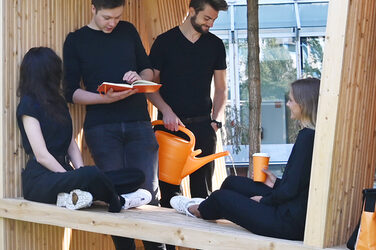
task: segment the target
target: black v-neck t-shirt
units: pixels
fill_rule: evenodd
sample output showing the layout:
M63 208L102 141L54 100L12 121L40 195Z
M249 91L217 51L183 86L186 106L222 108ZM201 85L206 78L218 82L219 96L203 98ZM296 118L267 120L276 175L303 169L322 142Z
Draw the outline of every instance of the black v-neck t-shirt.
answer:
M163 85L160 90L160 94L166 102L180 118L207 115L211 114L212 104L210 96L211 83L214 71L226 69L226 57L225 48L222 40L210 32L206 34L202 34L198 40L193 43L187 39L178 26L157 37L151 49L149 57L153 67L160 71L160 81Z

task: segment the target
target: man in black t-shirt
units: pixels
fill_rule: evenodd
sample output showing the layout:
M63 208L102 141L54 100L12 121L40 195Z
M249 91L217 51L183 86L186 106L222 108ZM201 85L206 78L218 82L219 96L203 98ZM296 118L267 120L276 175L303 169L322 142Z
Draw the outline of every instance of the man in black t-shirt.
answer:
M219 120L222 116L227 97L226 74L226 57L223 42L209 31L218 15L219 11L227 9L227 3L223 0L191 0L189 7L189 16L182 24L158 36L153 45L149 56L154 70L155 80L163 84L159 92L147 96L159 110L159 118L163 118L164 123L166 128L172 131L176 131L179 125L184 125L193 132L196 138L196 148L202 149L203 153L199 157L215 153L216 141L216 132L221 126ZM212 187L211 180L215 163L211 162L190 175L190 188L192 197L200 197L205 198L210 194ZM161 199L161 206L170 207L169 199L180 191L180 187L160 181ZM211 82L214 75L214 96L212 101L210 96L211 88Z
M64 60L64 86L66 99L70 102L86 105L86 114L84 126L85 138L96 165L103 171L109 171L124 168L139 168L145 173L145 179L144 188L151 192L153 199L151 204L158 205L158 183L157 174L158 144L151 126L145 95L134 90L119 92L108 91L107 94L101 96L97 91L97 87L104 81L121 83L124 81L130 83L140 79L152 80L153 74L150 63L140 39L138 32L131 23L119 20L122 16L124 5L124 0L92 0L92 19L89 24L73 32L69 33L64 44L63 52ZM115 244L117 249L131 249L135 246L127 245L129 241L116 240ZM147 244L145 249L156 249L156 244ZM85 88L80 87L81 80Z

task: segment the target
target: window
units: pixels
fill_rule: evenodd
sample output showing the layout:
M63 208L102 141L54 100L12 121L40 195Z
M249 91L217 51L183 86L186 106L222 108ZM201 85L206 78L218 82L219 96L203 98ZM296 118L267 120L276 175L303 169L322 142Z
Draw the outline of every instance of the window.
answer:
M262 103L261 107L262 139L262 150L267 152L276 148L283 153L273 159L273 154L270 162L286 162L291 150L291 145L295 140L298 129L295 123L291 121L289 112L285 105L290 83L298 78L310 76L321 78L321 74L326 20L327 16L328 0L300 0L296 1L288 0L259 0L260 67ZM227 77L229 89L226 110L226 117L224 141L225 147L232 152L235 162L248 164L248 150L249 104L247 62L248 53L247 40L247 21L246 17L247 9L245 1L239 0L230 2L230 9L226 12L221 12L211 31L223 40L226 48L227 58Z

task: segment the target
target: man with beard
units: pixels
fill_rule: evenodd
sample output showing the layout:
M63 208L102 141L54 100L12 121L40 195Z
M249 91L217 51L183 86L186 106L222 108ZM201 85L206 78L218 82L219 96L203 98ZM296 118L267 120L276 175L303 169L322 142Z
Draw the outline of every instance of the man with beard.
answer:
M209 155L215 152L216 142L216 131L223 125L219 121L222 115L227 97L226 74L226 57L223 42L209 31L217 17L220 10L227 10L228 6L225 0L191 0L189 7L189 15L182 24L158 36L153 45L149 56L154 70L154 80L163 84L159 92L154 93L148 96L149 100L159 109L158 117L164 121L165 128L172 131L177 131L178 125L185 126L194 133L196 140L196 149L202 149L202 154L198 157ZM206 198L211 193L212 185L211 179L215 163L211 162L190 175L190 189L192 197ZM160 181L161 199L161 206L170 207L170 198L180 192L180 186L173 185ZM212 101L210 96L211 90L211 82L214 75L214 96Z

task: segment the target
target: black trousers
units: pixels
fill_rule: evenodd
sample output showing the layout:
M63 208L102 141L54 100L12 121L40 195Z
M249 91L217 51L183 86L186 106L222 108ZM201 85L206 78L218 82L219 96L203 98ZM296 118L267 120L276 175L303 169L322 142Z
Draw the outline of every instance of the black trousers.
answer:
M196 140L195 149L201 149L202 153L196 157L201 157L209 155L215 153L217 139L216 134L210 123L210 119L198 122L186 123L185 125L195 136ZM212 189L212 179L214 168L214 161L212 161L203 166L197 170L189 176L190 180L190 191L192 197L198 197L205 198L211 193ZM160 189L161 193L161 199L160 203L162 207L171 207L169 202L172 197L180 193L180 185L176 185L170 184L159 180ZM172 133L187 140L190 138L183 133L179 131L180 132ZM164 130L171 133L171 132L159 126L158 129Z
M102 173L97 167L92 166L82 167L76 170L69 171L62 173L56 173L49 170L41 165L33 159L31 159L22 173L22 179L24 198L30 200L45 203L56 203L57 195L62 192L67 193L75 189L80 189L91 193L94 200L100 200L109 204L109 210L112 212L120 212L122 204L120 204L119 196L115 189L115 187L109 178Z
M199 210L203 219L210 220L222 219L223 218L231 221L256 234L272 237L294 240L303 240L304 232L304 228L299 228L293 220L281 212L277 206L270 206L251 200L250 197L258 195L264 196L271 192L272 189L262 183L254 182L249 178L237 176L229 176L224 181L220 189L214 192L204 201L199 206Z

